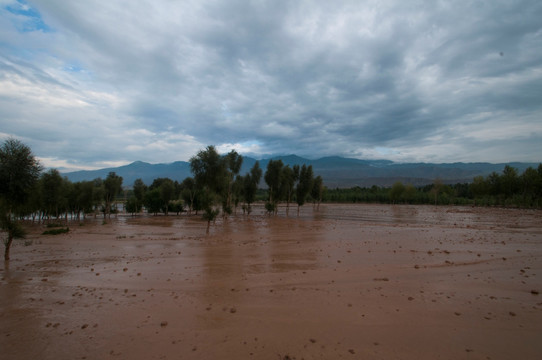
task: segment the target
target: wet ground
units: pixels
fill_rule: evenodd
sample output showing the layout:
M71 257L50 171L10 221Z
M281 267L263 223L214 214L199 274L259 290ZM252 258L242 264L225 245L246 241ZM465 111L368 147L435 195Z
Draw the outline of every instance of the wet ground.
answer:
M119 217L102 226L102 220L87 219L83 224L71 223L69 234L42 236L43 227L32 227L30 236L12 247L12 260L0 272L0 346L2 359L335 359L542 359L542 279L542 211L456 207L366 205L321 205L318 211L307 205L297 217L294 206L287 217L282 207L277 217L267 217L259 207L251 216L236 215L212 225L210 235L205 235L206 223L197 216Z

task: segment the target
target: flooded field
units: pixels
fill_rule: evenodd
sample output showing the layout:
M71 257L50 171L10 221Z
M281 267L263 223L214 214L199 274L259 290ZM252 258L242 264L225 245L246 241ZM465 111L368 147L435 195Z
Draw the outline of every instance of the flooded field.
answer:
M250 216L237 215L216 222L206 236L206 223L197 216L120 216L103 225L101 219L70 224L70 233L53 236L39 235L44 227L33 227L28 238L12 247L12 261L0 270L0 346L2 359L384 359L542 359L542 239L542 211L456 207L365 205L323 205L316 210L308 204L297 217L295 206L287 217L282 207L276 217L266 216L260 207Z

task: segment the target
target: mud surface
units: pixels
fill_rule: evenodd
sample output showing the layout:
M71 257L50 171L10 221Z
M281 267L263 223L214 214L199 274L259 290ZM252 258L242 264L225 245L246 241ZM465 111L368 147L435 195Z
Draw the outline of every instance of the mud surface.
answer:
M239 214L212 226L210 235L205 235L206 224L197 216L119 217L102 226L102 219L70 224L70 233L53 236L42 236L43 227L32 228L28 238L12 246L12 261L0 270L0 358L6 359L379 359L542 359L542 215L541 211L455 207L362 205L321 205L317 212L308 204L297 218L294 207L287 218L282 208L277 217L266 217L259 208L249 218Z

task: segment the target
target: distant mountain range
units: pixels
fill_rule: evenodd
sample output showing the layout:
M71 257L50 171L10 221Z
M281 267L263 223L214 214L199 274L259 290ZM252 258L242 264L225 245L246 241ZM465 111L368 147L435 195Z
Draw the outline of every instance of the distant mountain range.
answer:
M324 180L324 184L330 188L341 188L357 186L366 187L374 185L383 186L390 186L397 181L417 186L431 184L437 177L445 183L471 182L475 176L486 176L493 172L501 173L506 164L518 169L520 174L530 166L536 168L539 163L522 163L518 162L497 164L487 163L447 163L442 164L422 163L397 163L387 160L363 160L339 157L326 157L315 160L310 160L294 155L272 157L271 160L282 160L285 165L312 165L315 176L320 175ZM148 186L157 178L169 178L180 182L191 175L189 162L179 161L167 164L153 164L137 161L128 165L89 171L80 171L63 173L69 180L74 182L104 178L111 172L123 177L123 185L129 187L137 178L141 178ZM244 157L241 174L246 174L257 160L249 157ZM270 159L258 160L264 173ZM265 186L262 179L262 188Z

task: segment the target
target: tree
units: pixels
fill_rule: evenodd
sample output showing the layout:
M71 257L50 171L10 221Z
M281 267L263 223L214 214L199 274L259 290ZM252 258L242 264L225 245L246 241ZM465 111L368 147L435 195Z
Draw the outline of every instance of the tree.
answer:
M311 192L311 196L313 200L317 205L317 209L319 209L319 206L322 200L324 189L323 180L321 176L317 176L314 180L314 181Z
M234 182L232 186L232 201L234 208L234 213L236 213L238 205L242 198L243 191L244 185L244 180L242 176L238 175L237 175Z
M106 178L104 182L104 201L105 199L104 220L107 214L110 216L112 204L116 196L122 189L122 185L123 177L117 176L115 172L110 172Z
M390 191L390 199L394 205L401 198L405 190L405 188L403 184L399 181L398 181L393 184L393 185Z
M126 209L126 211L132 214L133 217L135 214L140 212L142 207L141 205L135 196L131 196L127 201L125 205Z
M232 210L233 196L234 188L234 181L235 177L239 174L243 161L243 157L236 152L235 150L231 150L224 158L226 165L226 179L225 194L223 194L223 214L231 214Z
M283 162L279 159L280 160L269 160L264 178L265 181L268 186L268 203L265 205L269 212L277 213L277 204L279 200L279 193L283 166Z
M137 202L136 207L139 207L140 210L143 203L145 194L147 190L147 186L144 183L141 178L139 178L134 181L133 188L133 190L134 196ZM137 211L138 212L141 210Z
M503 175L501 177L501 190L504 196L505 200L511 198L514 194L518 192L520 185L518 174L516 169L508 165L506 165L503 171Z
M295 165L291 169L288 164L282 170L281 183L280 188L280 192L284 197L287 203L286 210L287 216L289 212L289 205L292 200L294 194L296 182L298 181L299 177L299 165Z
M181 184L181 196L183 200L189 207L189 212L190 212L195 209L194 208L194 203L196 195L197 190L195 180L191 177L186 177Z
M226 164L222 157L219 155L214 146L209 146L204 150L199 151L197 155L193 157L189 160L191 170L194 175L195 182L199 188L206 188L210 191L216 194L222 194L226 184Z
M412 203L414 200L415 199L417 190L416 189L412 184L407 184L404 189L403 195L403 199L408 203Z
M63 184L63 180L57 169L52 169L42 175L40 180L42 199L42 203L43 209L47 215L47 219L48 218L53 215L57 220L59 216L59 211L62 205L64 195L62 190Z
M169 205L169 203L174 197L175 188L174 183L171 179L164 179L164 180L159 187L160 193L160 198L162 202L162 207L166 216L168 215Z
M431 192L432 192L434 196L434 201L436 206L438 203L438 197L443 187L442 179L438 178L434 180L433 186Z
M154 189L147 191L144 198L144 204L146 209L148 213L152 213L155 215L159 212L160 212L163 203L160 194L160 189L158 188L154 188Z
M299 181L296 188L296 199L298 206L297 213L299 217L300 207L304 205L306 200L307 195L311 192L313 186L314 180L313 174L312 165L307 166L304 164L301 168L300 172Z
M190 159L190 167L196 183L196 187L202 192L197 192L198 204L204 211L204 218L208 221L207 230L207 234L209 231L210 224L216 217L219 212L213 208L222 195L223 204L225 194L227 194L228 184L228 178L227 161L219 155L214 146L209 146L204 150L199 151L198 154Z
M251 212L251 204L255 201L256 193L258 188L258 184L260 183L262 175L262 171L257 160L251 169L250 172L243 177L243 194L246 204L246 209L249 215Z
M10 254L10 248L14 238L20 237L24 236L24 232L14 216L22 209L30 197L31 192L38 179L42 168L38 161L34 156L30 148L19 141L9 137L0 148L0 223L2 230L7 231L7 237L4 242L5 247L4 260L9 262Z
M475 177L474 177L473 181L469 186L471 192L474 199L474 203L476 206L476 203L477 199L481 199L488 195L489 190L489 186L487 182L484 178L483 176L477 176Z
M85 181L81 183L79 196L79 200L80 207L83 212L83 217L88 213L92 212L93 210L94 187L94 183L91 181Z
M103 179L99 178L97 178L92 181L93 187L93 197L92 201L93 205L92 205L94 213L94 218L96 218L97 214L97 210L102 204L104 196L105 191L104 187L104 183Z

